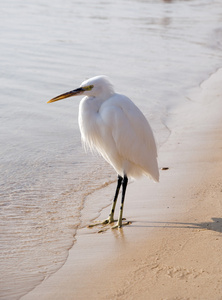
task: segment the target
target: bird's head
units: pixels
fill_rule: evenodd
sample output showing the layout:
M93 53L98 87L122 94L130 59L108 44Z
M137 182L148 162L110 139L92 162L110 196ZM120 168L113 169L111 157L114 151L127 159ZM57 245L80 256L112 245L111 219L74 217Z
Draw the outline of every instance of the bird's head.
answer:
M73 90L62 94L48 101L47 103L49 103L64 99L70 97L80 95L84 95L90 97L95 97L100 98L105 100L111 96L114 92L112 84L110 82L106 76L101 75L89 79L85 81L81 84L79 88Z

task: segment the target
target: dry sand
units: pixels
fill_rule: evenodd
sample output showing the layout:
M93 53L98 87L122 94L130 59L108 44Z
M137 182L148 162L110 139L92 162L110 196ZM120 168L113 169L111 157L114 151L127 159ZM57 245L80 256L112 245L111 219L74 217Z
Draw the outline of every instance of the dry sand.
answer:
M159 167L170 167L167 171L161 170L161 182L157 184L148 182L146 178L129 185L126 198L125 215L133 224L120 230L108 230L98 234L98 228L89 229L83 228L79 230L77 240L74 247L70 251L68 259L62 268L25 296L22 300L47 299L136 299L167 300L186 299L217 300L222 299L222 219L221 215L222 195L222 69L218 71L202 84L195 94L189 97L188 104L185 103L182 109L171 111L168 127L173 128L169 140L159 150ZM97 192L93 197L102 197L115 186ZM105 218L109 211L108 207L101 212L100 218Z

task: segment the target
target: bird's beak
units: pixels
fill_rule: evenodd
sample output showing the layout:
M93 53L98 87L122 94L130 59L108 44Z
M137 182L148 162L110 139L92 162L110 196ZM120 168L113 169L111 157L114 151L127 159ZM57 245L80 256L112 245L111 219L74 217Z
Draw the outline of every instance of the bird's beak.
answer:
M60 100L70 97L80 95L85 91L85 89L81 87L79 88L78 88L74 90L64 93L58 96L53 98L46 103L49 103L54 102Z

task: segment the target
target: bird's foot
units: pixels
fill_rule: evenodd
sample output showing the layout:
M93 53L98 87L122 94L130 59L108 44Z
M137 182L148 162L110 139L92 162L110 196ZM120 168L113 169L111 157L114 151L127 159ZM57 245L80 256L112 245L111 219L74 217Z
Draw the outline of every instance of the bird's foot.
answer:
M128 221L122 222L123 221L119 222L119 220L115 225L111 227L112 229L121 228L122 228L122 226L130 225L132 222ZM125 220L124 218L123 220Z
M109 218L106 219L101 221L96 221L92 224L91 224L86 227L90 228L100 225L105 225L114 223L116 220L113 220L115 219L109 217Z

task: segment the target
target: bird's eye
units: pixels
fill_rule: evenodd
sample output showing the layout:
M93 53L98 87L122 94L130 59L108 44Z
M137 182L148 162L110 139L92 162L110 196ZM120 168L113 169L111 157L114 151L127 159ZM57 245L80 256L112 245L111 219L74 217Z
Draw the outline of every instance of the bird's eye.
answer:
M93 86L94 88L94 85L90 85L82 88L86 91L88 91L92 90Z

